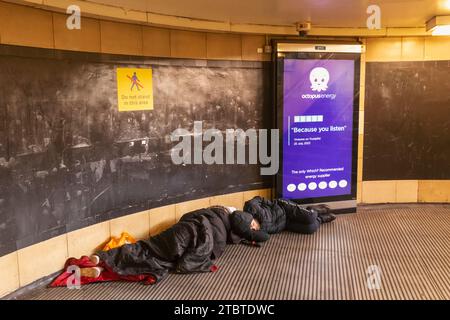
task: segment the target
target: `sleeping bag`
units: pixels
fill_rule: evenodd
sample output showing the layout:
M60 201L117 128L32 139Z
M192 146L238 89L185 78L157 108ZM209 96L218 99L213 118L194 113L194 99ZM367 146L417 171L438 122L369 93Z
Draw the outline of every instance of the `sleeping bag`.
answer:
M104 270L98 278L81 277L81 284L94 282L123 280L130 281L143 281L147 284L153 284L160 281L171 271L180 273L203 272L217 271L217 267L212 262L221 256L227 243L239 243L244 239L231 231L230 212L227 208L220 206L215 206L207 208L201 209L185 214L180 221L168 229L146 240L142 240L132 244L128 244L106 251L100 251L96 253L100 259L99 266ZM82 268L88 268L94 266L86 255L79 259L72 258L68 259L63 273L56 278L50 286L65 286L72 273L68 272L67 268L72 265Z
M197 210L186 214L175 225L163 232L146 240L139 241L134 244L129 244L106 252L102 251L97 253L100 258L111 270L120 275L133 275L152 274L158 282L165 277L170 270L180 273L203 272L209 272L213 266L213 260L218 258L223 252L227 242L236 243L241 239L232 233L229 220L229 213L225 207L216 206Z

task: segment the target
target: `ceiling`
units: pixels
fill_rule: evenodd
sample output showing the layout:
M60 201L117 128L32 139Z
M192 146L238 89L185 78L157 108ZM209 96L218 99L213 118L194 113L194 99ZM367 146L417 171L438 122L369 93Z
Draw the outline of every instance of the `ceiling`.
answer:
M381 19L382 27L423 27L426 21L436 15L450 15L450 0L312 0L86 0L92 2L120 7L126 10L135 10L167 15L197 19L219 21L237 24L292 25L298 21L311 21L313 26L328 27L366 27L366 22L368 15L366 11L369 4L378 4L381 9Z

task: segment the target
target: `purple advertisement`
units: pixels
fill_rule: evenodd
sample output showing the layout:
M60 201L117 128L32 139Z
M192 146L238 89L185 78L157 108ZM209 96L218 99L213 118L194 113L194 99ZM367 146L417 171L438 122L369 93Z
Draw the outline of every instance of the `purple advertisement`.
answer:
M284 65L283 152L282 156L283 162L283 198L298 199L347 195L351 194L352 160L352 137L354 90L354 60L312 60L284 59Z

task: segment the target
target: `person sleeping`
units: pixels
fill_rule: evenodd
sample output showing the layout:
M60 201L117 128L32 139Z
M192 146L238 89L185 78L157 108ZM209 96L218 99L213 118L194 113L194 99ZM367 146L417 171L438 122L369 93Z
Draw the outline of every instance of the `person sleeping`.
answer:
M239 216L246 214L232 207L212 206L212 207L196 210L183 215L179 222L163 232L148 239L139 241L106 251L100 251L89 257L84 256L80 259L71 258L66 262L65 271L50 286L59 286L66 285L67 280L72 274L67 271L70 266L76 266L80 268L81 284L97 281L112 281L116 280L139 281L144 281L149 284L158 282L165 278L170 271L178 273L209 272L218 270L213 261L221 256L227 244L233 244L250 241L264 241L268 239L268 235L257 239L247 235L243 230L253 230L257 233L260 228L259 223L247 214L245 220ZM246 224L239 228L239 224Z
M270 201L260 197L256 197L245 203L244 212L232 207L214 206L193 211L186 214L175 225L155 236L106 251L100 251L89 257L84 256L80 259L71 258L67 260L63 273L50 286L65 286L72 273L68 271L70 266L80 267L81 284L100 281L113 281L117 280L134 281L142 281L148 284L154 284L165 278L169 272L183 273L204 272L215 272L218 268L213 262L222 255L227 244L234 244L241 243L254 246L259 246L269 239L269 235L287 230L300 233L310 234L318 230L321 223L333 221L335 217L326 206L313 206L305 208L295 203L285 199Z

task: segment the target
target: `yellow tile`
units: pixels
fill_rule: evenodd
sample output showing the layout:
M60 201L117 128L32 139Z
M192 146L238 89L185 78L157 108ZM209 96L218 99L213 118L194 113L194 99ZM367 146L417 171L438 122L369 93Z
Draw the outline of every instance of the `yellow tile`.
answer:
M115 219L111 220L110 223L111 237L119 237L123 232L127 232L132 236L137 239L147 239L149 235L150 225L148 215L148 211L145 211L125 216Z
M97 16L112 20L120 20L133 21L133 23L147 23L147 15L146 11L130 10L119 2L126 3L123 1L114 0L115 4L98 4L105 1L95 1L73 0L31 0L41 5L43 4L51 9L55 11L66 11L67 6L74 4L80 7L82 16ZM21 2L30 1L30 0L20 0Z
M19 279L18 258L17 252L13 252L13 253L0 257L0 298L11 293L16 290L20 287Z
M364 91L366 79L366 55L364 52L361 54L360 67L360 96L364 97ZM361 105L360 108L361 110Z
M170 57L171 53L170 44L170 30L166 29L149 27L145 26L143 28L143 55L147 56L164 57Z
M264 53L258 53L258 48L263 49L266 43L266 39L265 36L255 35L242 35L242 60L259 61L271 61L271 55Z
M52 13L47 11L36 9L30 7L0 2L0 35L1 43L6 44L50 48L54 48L53 35L53 30Z
M244 193L242 192L236 192L238 193L227 194L218 196L214 196L210 198L210 204L213 205L231 206L237 208L235 209L241 210L243 209L244 199Z
M361 84L359 88L359 106L358 111L364 113L365 107L365 93L366 95L365 89L365 85L363 84Z
M418 185L418 202L450 202L450 180L419 180Z
M363 86L364 86L365 82L366 74L366 65L365 61L361 61L360 66L360 85Z
M443 189L447 196L447 198L446 202L449 203L450 203L450 180L443 180L440 182Z
M358 158L357 171L357 180L359 183L362 182L363 176L363 158Z
M210 206L210 202L209 198L201 198L203 199L199 199L180 203L175 205L176 209L176 221L177 221L185 214L192 211L203 208L206 208Z
M401 53L402 43L401 38L394 37L396 38L368 38L367 41L366 62L380 61L400 61L402 52Z
M359 111L364 111L365 109L365 86L363 82L362 85L360 87L359 105Z
M396 181L396 202L404 203L409 202L417 202L418 200L418 180L400 180Z
M236 34L212 33L207 33L207 58L210 59L236 60L241 60L242 56L242 45L241 36Z
M362 201L362 187L363 183L361 182L357 182L357 203L361 203Z
M142 55L143 40L142 31L142 26L130 24L106 21L100 21L101 33L101 51L105 53L121 54L138 55Z
M102 248L110 238L110 225L108 221L101 223L97 224L81 229L71 232L67 234L68 248L68 253L70 257L78 258L84 255L89 255Z
M266 199L272 199L272 189L261 189L257 190L245 191L243 197L244 195L244 205L246 201L250 200L255 197L258 196L262 197Z
M420 61L424 60L425 37L405 37L403 38L402 39L402 60L405 61Z
M21 287L29 284L39 279L63 269L64 264L68 257L67 236L65 233L64 235L56 237L20 250L18 252L19 278Z
M178 58L185 58L202 59L206 58L207 54L206 45L206 34L207 33L176 30L170 30L171 46L171 56Z
M362 134L364 133L364 111L359 111L359 132L357 133Z
M160 207L149 210L150 231L150 235L153 236L165 230L171 226L176 223L176 210L175 205L167 205L169 206Z
M361 183L363 183L362 192L362 203L395 203L396 199L396 181L365 181Z
M363 157L364 145L364 136L363 134L359 134L358 137L358 158L362 158Z
M69 50L93 52L100 52L101 48L100 43L100 24L99 20L82 17L81 22L81 29L76 29L70 30L66 27L67 15L55 13L53 13L53 24L54 34L55 48L65 50Z
M425 60L450 60L450 37L439 36L435 37L429 37L425 38Z

